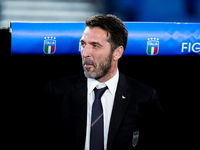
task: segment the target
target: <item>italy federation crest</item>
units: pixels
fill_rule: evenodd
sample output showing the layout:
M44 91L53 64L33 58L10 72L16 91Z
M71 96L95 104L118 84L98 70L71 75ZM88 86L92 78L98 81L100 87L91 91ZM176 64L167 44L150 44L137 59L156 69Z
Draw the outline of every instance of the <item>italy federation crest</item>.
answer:
M148 39L147 44L147 54L152 56L158 54L159 50L159 38L148 38L147 41Z
M44 43L43 52L46 54L51 54L55 53L56 49L56 37L44 37Z

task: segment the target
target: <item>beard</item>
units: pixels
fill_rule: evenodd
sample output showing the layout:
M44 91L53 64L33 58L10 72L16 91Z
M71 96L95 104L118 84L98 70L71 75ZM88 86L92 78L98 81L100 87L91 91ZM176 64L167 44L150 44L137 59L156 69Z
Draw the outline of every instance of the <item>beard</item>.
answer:
M107 74L111 67L112 55L112 51L104 60L100 61L99 65L97 68L97 64L89 58L84 58L82 61L83 68L85 76L88 78L92 78L97 80L103 77ZM88 64L93 66L93 71L92 69L91 71L92 67L85 67L85 64Z

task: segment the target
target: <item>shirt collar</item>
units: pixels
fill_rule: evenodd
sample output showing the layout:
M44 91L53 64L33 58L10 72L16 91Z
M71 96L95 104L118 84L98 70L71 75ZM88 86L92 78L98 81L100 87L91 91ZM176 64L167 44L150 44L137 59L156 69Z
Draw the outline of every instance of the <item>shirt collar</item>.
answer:
M108 88L113 96L115 95L116 89L118 83L119 77L119 72L117 68L117 71L115 75L110 79L106 82L105 83ZM100 82L99 83L96 79L88 78L87 79L88 83L87 81L88 93L90 94L93 90Z

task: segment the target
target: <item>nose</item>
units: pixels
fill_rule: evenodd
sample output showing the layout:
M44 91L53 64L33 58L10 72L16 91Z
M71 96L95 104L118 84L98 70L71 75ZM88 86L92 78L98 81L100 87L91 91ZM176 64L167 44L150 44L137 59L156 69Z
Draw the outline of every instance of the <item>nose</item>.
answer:
M83 49L82 47L81 54L83 58L90 57L91 55L91 47L88 45L86 45Z

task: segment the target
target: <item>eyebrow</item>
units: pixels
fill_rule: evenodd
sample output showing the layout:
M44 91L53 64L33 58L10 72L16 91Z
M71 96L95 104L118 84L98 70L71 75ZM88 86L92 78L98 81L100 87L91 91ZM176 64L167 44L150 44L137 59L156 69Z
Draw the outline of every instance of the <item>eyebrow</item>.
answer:
M79 41L85 43L84 40L80 39L82 40Z
M98 42L94 42L96 41L92 42L89 42L89 44L95 45L96 44L100 46L101 48L102 46L103 45ZM83 40L80 40L80 42L85 43L87 43Z
M103 46L98 42L90 42L90 44L95 45L96 44L100 46L101 47Z

